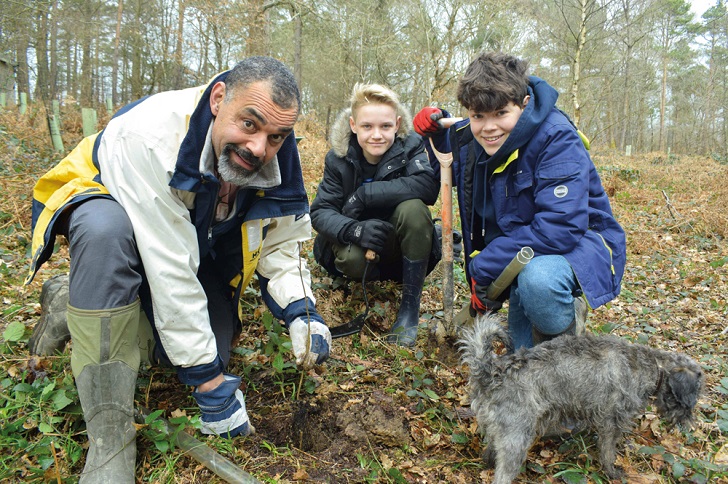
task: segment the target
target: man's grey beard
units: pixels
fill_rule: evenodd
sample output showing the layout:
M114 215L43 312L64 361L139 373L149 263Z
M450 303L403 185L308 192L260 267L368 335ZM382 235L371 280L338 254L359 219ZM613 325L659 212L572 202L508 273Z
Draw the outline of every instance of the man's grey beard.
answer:
M224 181L239 186L246 186L257 174L264 165L263 161L257 157L253 156L248 150L238 148L231 144L226 144L223 149L219 157L217 169L220 176ZM252 170L247 170L230 159L230 154L233 150L248 163L255 168Z

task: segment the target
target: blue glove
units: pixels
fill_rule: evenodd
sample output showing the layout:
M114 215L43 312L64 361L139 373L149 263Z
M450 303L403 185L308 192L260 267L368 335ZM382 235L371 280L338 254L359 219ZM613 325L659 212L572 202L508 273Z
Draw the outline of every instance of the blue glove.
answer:
M195 390L192 394L201 410L202 434L214 434L229 438L237 436L244 436L254 433L255 429L250 424L243 395L239 388L242 378L224 372L224 382L212 390L202 393Z
M332 341L330 331L326 325L316 320L312 320L307 324L303 318L297 317L289 326L289 333L292 344L292 349L296 358L296 365L302 365L304 369L308 369L312 367L316 364L321 364L328 358Z

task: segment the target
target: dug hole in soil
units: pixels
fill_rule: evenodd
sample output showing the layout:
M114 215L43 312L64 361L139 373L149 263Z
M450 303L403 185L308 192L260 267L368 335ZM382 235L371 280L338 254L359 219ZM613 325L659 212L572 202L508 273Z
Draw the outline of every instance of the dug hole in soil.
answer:
M307 469L310 480L336 482L344 469L353 473L348 476L355 481L361 479L369 472L358 463L357 454L368 453L370 445L393 447L400 447L411 442L410 432L406 412L389 396L377 390L366 396L352 398L344 393L330 393L326 395L307 395L298 401L289 401L275 405L275 409L266 404L261 394L250 394L251 419L256 429L256 438L264 438L279 447L290 446L307 453L314 454L317 460L327 464ZM275 469L270 469L269 474L276 475ZM281 473L291 469L280 468ZM249 451L254 452L251 445Z

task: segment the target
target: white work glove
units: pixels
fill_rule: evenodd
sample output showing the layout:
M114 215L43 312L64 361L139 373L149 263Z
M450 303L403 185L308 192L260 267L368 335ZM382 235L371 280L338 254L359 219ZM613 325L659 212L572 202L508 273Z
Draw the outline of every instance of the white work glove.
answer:
M254 428L250 424L243 395L239 388L242 378L224 372L224 382L214 389L207 392L202 393L195 390L192 394L199 406L202 414L201 419L202 427L200 431L204 434L215 434L229 438L240 435L244 436L254 433Z
M293 352L295 356L297 365L302 365L304 369L308 369L317 364L323 363L328 358L332 341L330 332L327 326L320 322L314 320L310 321L310 333L309 326L305 320L299 317L294 320L289 326L289 334L291 339Z

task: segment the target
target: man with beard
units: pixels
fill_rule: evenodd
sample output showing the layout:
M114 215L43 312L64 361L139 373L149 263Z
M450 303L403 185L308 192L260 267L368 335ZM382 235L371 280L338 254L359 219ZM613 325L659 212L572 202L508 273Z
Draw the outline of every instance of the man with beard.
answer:
M253 433L238 377L225 372L234 342L241 331L240 295L255 274L266 306L288 328L296 363L307 369L329 357L331 334L316 310L308 270L299 255L300 243L311 236L308 206L293 129L300 109L300 95L292 73L281 63L269 57L250 57L204 86L152 95L120 110L103 131L83 140L63 161L39 180L34 190L32 267L28 283L52 252L56 235L64 235L69 241L70 271L68 279L46 281L41 297L42 315L29 342L32 353L51 354L63 348L70 332L73 342L71 362L90 441L81 482L135 482L135 430L132 423L135 382L141 358L176 368L180 382L193 387L192 394L201 410L202 433L232 437ZM152 321L153 343L137 337L148 321Z

